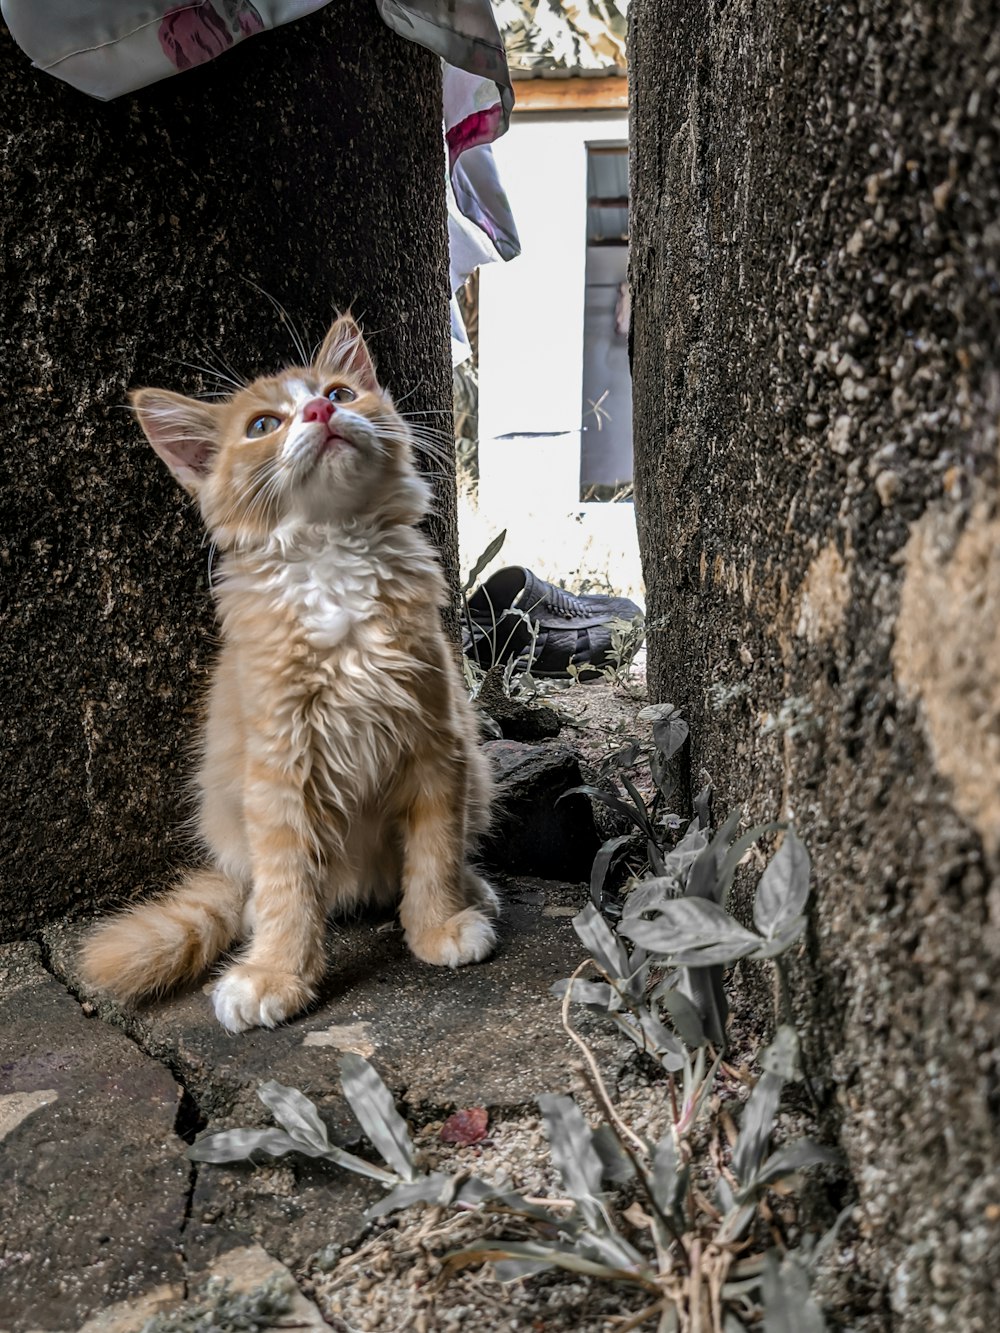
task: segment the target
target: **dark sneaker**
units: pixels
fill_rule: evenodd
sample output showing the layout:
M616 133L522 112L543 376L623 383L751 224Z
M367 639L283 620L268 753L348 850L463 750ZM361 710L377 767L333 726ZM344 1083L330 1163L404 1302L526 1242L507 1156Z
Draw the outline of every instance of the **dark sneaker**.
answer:
M541 676L567 676L568 666L598 668L608 660L611 647L611 622L616 619L631 621L643 612L633 601L623 597L573 594L542 579L524 567L508 567L495 572L468 598L469 623L464 628L464 652L485 668L517 658L517 668ZM533 623L539 626L532 656Z

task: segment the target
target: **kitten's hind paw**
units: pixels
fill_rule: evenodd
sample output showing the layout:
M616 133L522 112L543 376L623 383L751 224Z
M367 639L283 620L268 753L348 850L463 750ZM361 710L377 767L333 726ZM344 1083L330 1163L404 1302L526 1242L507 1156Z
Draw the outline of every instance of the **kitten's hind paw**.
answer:
M470 907L476 908L489 918L497 918L501 912L500 900L496 891L490 883L470 869L466 868L464 872L463 880L466 904Z
M239 964L230 968L221 976L212 989L212 997L216 1018L229 1033L238 1033L257 1026L271 1028L294 1016L308 1006L314 996L314 991L302 978L289 973L277 972L247 964Z
M466 908L447 919L442 926L407 932L407 943L415 956L423 962L454 968L483 960L493 951L497 939L492 922L480 911L473 908Z

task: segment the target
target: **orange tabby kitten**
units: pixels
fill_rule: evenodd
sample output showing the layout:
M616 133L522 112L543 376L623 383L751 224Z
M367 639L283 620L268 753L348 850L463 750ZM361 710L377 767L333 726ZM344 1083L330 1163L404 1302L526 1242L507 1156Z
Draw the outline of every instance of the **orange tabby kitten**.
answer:
M307 1007L325 970L325 915L364 899L397 897L407 945L424 962L454 967L484 959L494 946L495 892L466 865L467 849L486 823L490 792L488 768L475 743L475 723L437 614L448 595L434 553L415 525L429 508L429 488L414 469L410 432L377 378L360 331L349 317L335 321L312 365L258 380L223 402L210 403L159 390L138 390L131 400L150 443L184 488L194 495L221 557L216 592L224 642L212 683L198 779L201 835L211 864L184 876L173 890L99 926L85 942L81 961L85 979L125 1000L160 992L195 978L238 941L244 947L213 985L215 1015L230 1032L277 1024Z

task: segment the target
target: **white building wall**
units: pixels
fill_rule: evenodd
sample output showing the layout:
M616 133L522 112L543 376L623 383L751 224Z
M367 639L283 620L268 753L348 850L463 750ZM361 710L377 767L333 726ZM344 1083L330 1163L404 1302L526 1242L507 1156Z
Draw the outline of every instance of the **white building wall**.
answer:
M642 601L641 572L631 504L580 504L581 414L583 383L586 246L587 143L627 141L627 116L614 112L514 113L509 132L492 146L521 237L522 253L516 260L480 269L479 352L479 511L461 514L463 558L470 563L499 529L508 528L508 539L496 564L528 564L544 577L566 584L609 585Z

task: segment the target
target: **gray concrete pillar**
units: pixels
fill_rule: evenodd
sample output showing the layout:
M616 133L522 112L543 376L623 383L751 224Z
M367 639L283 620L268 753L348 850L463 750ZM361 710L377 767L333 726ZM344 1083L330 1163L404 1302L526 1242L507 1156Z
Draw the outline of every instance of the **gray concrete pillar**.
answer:
M712 776L722 810L742 802L756 819L793 816L815 859L816 901L800 996L814 1057L861 1202L853 1318L852 1327L984 1329L996 1326L1000 1285L1000 1155L998 1151L1000 982L1000 523L997 517L1000 392L1000 7L994 2L945 7L905 0L857 0L834 6L803 0L692 5L676 0L634 0L631 16L633 359L637 504L648 591L650 676L655 695L681 706L693 725L692 770Z

